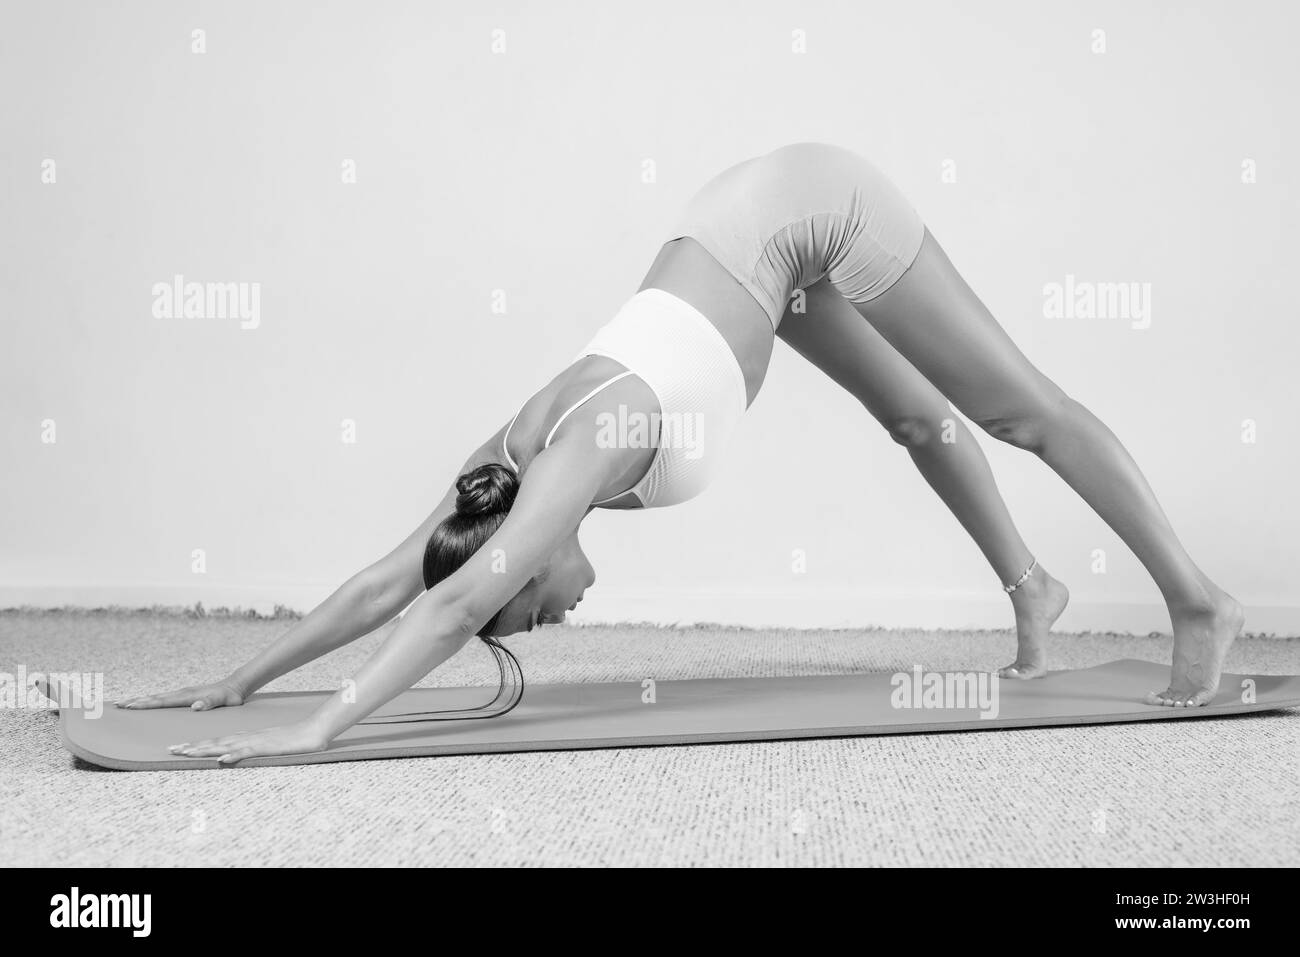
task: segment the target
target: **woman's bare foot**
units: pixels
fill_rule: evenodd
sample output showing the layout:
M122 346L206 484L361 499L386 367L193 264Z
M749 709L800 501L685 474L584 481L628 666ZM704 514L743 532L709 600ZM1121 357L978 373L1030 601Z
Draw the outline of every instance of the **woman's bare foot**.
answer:
M1173 707L1198 707L1211 703L1217 691L1223 664L1228 650L1244 625L1244 611L1241 605L1225 593L1215 589L1215 594L1205 606L1184 610L1171 609L1174 643L1170 687L1163 692L1148 694L1147 703Z
M1015 662L1000 669L997 674L1003 678L1025 680L1041 677L1047 673L1046 636L1067 605L1069 598L1068 589L1038 565L1030 577L1010 595L1015 613L1018 647L1018 653Z

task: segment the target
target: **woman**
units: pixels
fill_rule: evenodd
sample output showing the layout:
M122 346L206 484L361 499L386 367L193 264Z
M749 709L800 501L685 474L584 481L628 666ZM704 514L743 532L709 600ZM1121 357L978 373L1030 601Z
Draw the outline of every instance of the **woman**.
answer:
M1225 653L1243 624L1242 608L1198 569L1183 549L1138 468L1111 431L1028 362L956 271L910 205L875 168L848 150L798 143L723 171L696 195L637 292L576 359L466 461L456 484L425 522L388 556L355 576L270 648L222 682L122 703L131 708L235 706L263 684L387 622L418 595L398 626L356 676L354 687L334 695L302 723L173 747L174 753L233 762L248 756L317 751L438 666L478 634L500 653L496 638L563 619L595 579L577 540L578 526L592 508L647 508L683 502L707 485L733 428L762 385L775 337L780 337L854 395L898 440L982 550L1012 599L1020 652L1003 676L1029 679L1045 673L1044 637L1066 604L1069 593L1034 560L1007 513L979 447L949 411L948 400L996 438L1037 454L1083 497L1134 551L1156 581L1170 610L1175 642L1170 686L1147 701L1168 706L1201 706L1214 698Z

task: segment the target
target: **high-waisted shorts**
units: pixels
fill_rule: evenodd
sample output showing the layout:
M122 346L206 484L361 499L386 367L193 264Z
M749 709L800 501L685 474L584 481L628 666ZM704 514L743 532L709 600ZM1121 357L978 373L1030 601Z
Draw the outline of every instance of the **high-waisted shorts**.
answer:
M776 328L793 293L826 277L850 302L864 303L882 294L906 272L920 251L926 229L919 215L893 184L869 162L849 150L827 144L804 143L787 146L729 168L710 181L690 200L670 239L689 237L697 241L755 298Z

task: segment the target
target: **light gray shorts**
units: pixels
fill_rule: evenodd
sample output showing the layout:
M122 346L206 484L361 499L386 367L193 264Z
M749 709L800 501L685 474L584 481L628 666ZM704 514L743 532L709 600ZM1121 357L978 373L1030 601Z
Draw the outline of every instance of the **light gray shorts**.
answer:
M670 239L688 237L697 241L744 286L767 313L775 330L793 292L826 278L851 302L864 303L882 294L907 271L921 248L926 229L919 215L896 187L875 166L849 150L827 144L803 143L784 147L734 166L712 179L690 200Z

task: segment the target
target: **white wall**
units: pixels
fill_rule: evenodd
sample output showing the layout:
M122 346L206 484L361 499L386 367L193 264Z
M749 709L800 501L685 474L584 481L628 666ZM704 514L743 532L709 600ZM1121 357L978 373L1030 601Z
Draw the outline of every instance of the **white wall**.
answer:
M738 160L793 140L829 140L863 152L895 178L975 288L1035 362L1112 426L1138 458L1194 557L1239 598L1277 613L1262 624L1300 628L1300 516L1296 504L1297 217L1295 4L1167 3L706 3L672 0L650 4L8 3L0 29L0 181L0 329L0 600L310 600L389 548L430 510L466 453L501 424L634 291L681 204L710 175ZM848 398L782 346L718 485L689 505L637 515L593 515L583 537L602 580L585 606L601 617L948 623L962 601L1000 600L993 574L905 457ZM1156 628L1154 585L1113 534L1036 459L987 441L988 456L1027 541L1087 607L1151 606L1095 619L1110 627ZM192 280L261 283L261 323L154 318L152 285L180 273ZM1151 283L1151 322L1044 318L1043 287L1070 274L1087 281ZM794 548L808 553L807 575L790 573ZM340 441L340 420L356 420L356 444ZM207 575L191 573L191 552L206 550ZM206 53L191 53L191 30L206 30ZM494 289L507 293L507 315L491 312ZM341 183L341 163L355 160L357 183ZM492 30L505 30L506 53L492 53ZM1257 442L1242 442L1244 419L1257 422ZM1093 550L1106 551L1106 574L1093 573ZM1241 182L1245 159L1256 163L1257 183ZM793 53L793 30L805 31L807 53ZM44 160L56 162L56 183L42 183ZM55 420L57 442L41 441L45 419ZM643 160L654 160L657 182L642 182Z

